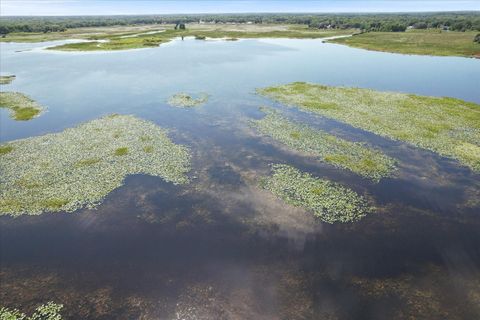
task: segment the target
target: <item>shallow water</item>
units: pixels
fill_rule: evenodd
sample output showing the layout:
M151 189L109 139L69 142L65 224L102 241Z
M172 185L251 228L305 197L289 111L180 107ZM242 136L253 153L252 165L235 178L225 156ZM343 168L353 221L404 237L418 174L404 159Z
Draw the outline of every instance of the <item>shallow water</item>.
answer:
M159 48L118 52L62 53L33 49L49 45L1 43L1 72L15 74L17 80L1 89L22 91L49 108L47 113L29 122L14 122L0 109L0 141L6 141L58 131L109 113L133 114L169 129L172 140L190 147L193 157L192 184L177 187L156 178L140 175L128 177L124 186L112 192L97 210L82 210L73 214L46 214L34 217L0 218L1 240L0 302L4 305L30 311L37 305L51 300L65 305L64 313L68 319L209 319L313 319L324 318L341 319L432 318L466 319L480 317L480 208L464 206L480 190L480 176L454 161L402 143L394 142L331 120L287 108L255 95L255 88L297 81L363 87L436 96L449 96L480 103L480 61L472 59L399 55L361 50L314 40L286 40L272 39L231 41L175 41ZM261 117L260 105L272 105L291 117L353 141L366 141L400 161L396 176L375 184L356 175L291 152L259 134L248 125L249 119ZM256 187L255 179L268 172L270 163L287 163L316 175L334 180L372 198L379 211L353 224L324 225L302 210L290 207ZM165 101L177 92L208 93L211 97L206 105L192 109L171 108Z

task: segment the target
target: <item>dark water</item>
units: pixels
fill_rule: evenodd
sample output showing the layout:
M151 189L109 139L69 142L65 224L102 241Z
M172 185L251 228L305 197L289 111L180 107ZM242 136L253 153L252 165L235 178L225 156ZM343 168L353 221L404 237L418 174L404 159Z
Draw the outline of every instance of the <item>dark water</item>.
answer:
M18 75L15 81L3 89L23 91L49 108L47 114L25 123L11 121L4 110L0 110L0 140L5 141L58 131L111 112L133 114L169 129L171 138L190 147L193 157L192 184L177 187L156 178L141 175L127 177L124 186L112 192L97 210L82 210L73 214L48 214L15 218L1 217L0 305L31 311L39 304L52 301L63 304L66 319L475 319L480 317L480 207L467 205L479 196L480 176L450 160L411 146L388 140L339 123L275 104L254 94L254 88L299 80L439 96L450 96L480 103L480 61L471 59L410 56L365 51L308 40L244 40L236 42L209 42L188 40L175 42L156 49L101 53L57 53L40 51L14 52L46 44L1 44L1 71ZM260 105L272 105L292 117L351 140L368 142L400 161L397 176L374 184L350 173L292 152L259 135L247 125L249 119L261 117ZM309 213L288 206L255 186L255 179L269 171L270 163L288 163L316 175L334 180L372 198L379 211L356 223L328 225L314 220ZM189 110L168 107L165 102L169 96L180 91L211 94L207 105Z

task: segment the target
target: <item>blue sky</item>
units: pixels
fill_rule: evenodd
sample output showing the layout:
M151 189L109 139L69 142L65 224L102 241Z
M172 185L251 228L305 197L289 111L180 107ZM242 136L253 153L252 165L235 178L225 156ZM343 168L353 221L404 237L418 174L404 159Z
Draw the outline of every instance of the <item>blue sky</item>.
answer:
M480 10L480 0L377 0L236 0L212 0L208 1L200 0L82 0L0 0L0 15L4 16L11 15L102 15L147 14L198 13L230 13L253 12L401 12L424 11L443 11Z

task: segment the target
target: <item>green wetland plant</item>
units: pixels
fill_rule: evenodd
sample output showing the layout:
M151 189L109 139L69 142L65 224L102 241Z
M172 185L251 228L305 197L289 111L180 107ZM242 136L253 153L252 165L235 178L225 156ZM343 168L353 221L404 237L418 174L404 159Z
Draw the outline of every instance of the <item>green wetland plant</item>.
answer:
M63 304L57 304L53 302L49 302L36 308L34 312L31 316L28 316L17 309L10 309L4 307L0 308L0 320L61 320L63 319L60 313L63 307Z
M132 174L146 174L163 178L167 182L182 184L189 181L186 175L190 169L190 153L186 147L174 144L168 137L165 130L150 122L127 115L108 116L82 124L58 133L12 141L2 147L3 153L0 157L0 215L39 214L45 212L57 212L61 211L72 212L83 207L92 208L100 204L106 195L122 185L125 177ZM117 138L112 140L113 134L120 131L124 133Z
M365 198L354 191L339 184L325 179L317 178L307 173L305 173L289 165L276 164L272 166L273 174L264 178L260 181L260 186L269 191L282 200L291 205L304 208L312 212L314 216L325 222L330 223L340 222L344 223L357 221L375 210Z
M27 121L39 116L44 109L44 108L35 101L23 94L18 92L0 92L0 108L6 108L10 110L11 118L18 121Z
M115 155L118 156L123 156L128 154L128 148L126 147L120 147L122 148L117 148L115 151Z
M199 106L204 104L208 101L209 95L204 93L200 94L197 98L195 98L190 95L186 93L177 93L169 98L167 103L171 106L185 108L189 108Z
M410 94L390 92L382 92L368 89L341 87L335 87L299 82L290 84L258 89L258 93L279 102L293 106L331 118L390 139L407 142L414 145L457 160L464 165L476 172L480 172L480 105L454 98L421 96Z
M272 138L296 151L303 152L317 157L322 161L333 165L337 167L349 170L364 177L378 182L381 178L392 176L395 169L395 160L387 156L380 151L372 148L365 144L347 141L318 129L314 129L305 125L290 121L282 116L273 109L264 107L260 109L267 115L259 120L252 121L253 126L261 133Z
M369 50L407 54L429 55L440 56L453 56L472 57L480 55L480 43L474 42L475 31L460 32L450 31L442 31L438 29L429 29L425 30L412 30L405 32L367 32L356 35L352 37L334 39L327 41Z
M6 154L10 153L13 149L14 148L10 145L0 145L0 156Z

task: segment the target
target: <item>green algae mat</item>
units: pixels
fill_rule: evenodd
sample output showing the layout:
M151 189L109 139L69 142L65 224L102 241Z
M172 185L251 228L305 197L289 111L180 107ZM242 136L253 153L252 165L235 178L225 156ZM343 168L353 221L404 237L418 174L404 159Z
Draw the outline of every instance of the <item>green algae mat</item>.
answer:
M260 186L269 191L282 200L291 205L304 208L313 212L314 216L325 222L330 223L343 222L343 223L356 221L373 212L374 208L370 206L366 198L358 194L354 191L339 184L325 179L317 178L288 165L278 164L272 166L273 174L260 180Z
M190 169L190 152L185 146L177 145L168 138L166 131L153 123L139 119L129 115L111 115L85 123L73 128L67 129L62 132L13 141L0 146L0 215L39 214L43 212L53 212L62 211L71 212L84 207L92 208L98 205L108 193L121 186L125 177L132 174L146 174L163 178L165 181L180 184L188 182L187 173Z
M261 133L274 139L296 151L303 152L318 157L320 160L340 168L349 170L364 177L378 182L381 178L391 176L395 168L395 160L387 156L380 151L362 143L351 142L327 133L321 130L311 128L305 125L290 121L271 108L264 107L260 109L267 115L259 120L252 121L253 126L257 128Z
M457 160L464 165L476 172L480 172L480 105L453 98L443 97L433 97L391 92L382 92L368 89L327 86L300 82L258 89L259 94L285 104L295 106L376 134L385 137L410 143L417 146Z

